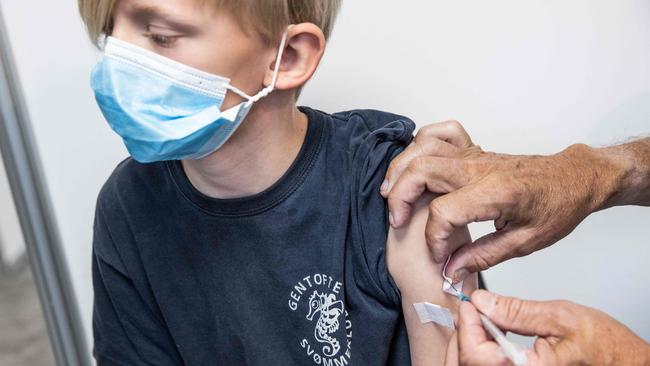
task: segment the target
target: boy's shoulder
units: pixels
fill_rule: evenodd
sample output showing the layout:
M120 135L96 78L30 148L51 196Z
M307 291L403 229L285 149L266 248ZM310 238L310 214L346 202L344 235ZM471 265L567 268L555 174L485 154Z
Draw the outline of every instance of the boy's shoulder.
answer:
M385 201L379 192L390 162L405 149L412 140L415 124L411 119L401 115L370 109L358 109L327 115L329 123L334 126L329 129L334 131L329 138L331 146L342 154L330 154L339 158L343 155L347 162L343 164L332 164L333 169L347 169L346 174L340 175L342 180L346 180L350 191L350 204L354 242L362 248L363 257L368 267L367 276L358 276L357 285L376 295L383 302L399 310L401 303L399 292L388 272L385 260L385 252L388 233L388 212Z
M338 112L331 115L335 119L349 123L363 123L371 132L396 122L404 124L407 127L414 127L415 125L411 119L405 116L389 112L372 109L356 109L352 110Z
M372 109L357 109L338 112L331 114L314 109L306 108L311 111L323 115L329 116L336 129L344 130L346 132L350 132L362 134L364 133L368 134L383 128L393 128L404 129L404 133L412 133L415 127L415 123L409 118L405 116L384 111Z
M401 144L410 142L416 124L409 118L402 115L371 109L358 109L339 112L331 114L306 107L301 107L301 110L307 114L310 120L318 118L325 121L325 124L331 132L332 136L336 141L341 142L347 141L347 146L351 151L355 151L365 145L373 145L378 142L383 142Z

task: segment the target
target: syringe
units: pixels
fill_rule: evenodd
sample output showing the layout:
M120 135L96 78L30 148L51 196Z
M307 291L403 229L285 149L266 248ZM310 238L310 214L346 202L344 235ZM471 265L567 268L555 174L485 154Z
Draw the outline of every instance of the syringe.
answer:
M511 362L516 366L524 366L527 361L527 357L525 351L523 350L516 344L507 339L505 334L485 315L479 311L479 317L484 328L499 345L502 351ZM456 291L456 295L460 300L469 302L470 298L461 291L460 291L454 287L450 280L448 282L452 289Z
M485 315L479 312L480 319L484 328L499 345L504 354L508 357L515 366L524 366L527 361L526 353L516 344L507 339L504 333Z

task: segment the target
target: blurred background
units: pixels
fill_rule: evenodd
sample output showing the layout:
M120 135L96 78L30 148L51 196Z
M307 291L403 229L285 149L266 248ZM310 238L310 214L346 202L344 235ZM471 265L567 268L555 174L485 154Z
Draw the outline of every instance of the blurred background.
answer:
M376 108L409 116L420 125L454 118L462 122L476 143L486 150L517 154L553 154L576 142L600 146L621 142L633 137L650 134L650 0L560 0L430 1L346 0L320 69L301 95L300 103L329 112L358 108ZM118 162L128 155L121 142L102 119L89 86L89 74L100 53L90 45L79 18L75 0L0 0L4 55L14 61L12 67L4 60L0 94L3 121L15 119L25 130L24 139L4 137L6 141L25 142L13 150L3 149L5 165L0 165L0 365L53 365L56 359L67 365L90 363L92 302L91 259L92 224L97 193ZM489 288L499 293L533 299L566 299L604 310L650 342L650 208L624 207L594 214L559 244L524 259L512 260L484 273ZM491 230L490 222L470 227L475 238ZM27 165L34 174L22 176L16 171ZM15 152L21 149L33 152L28 160Z

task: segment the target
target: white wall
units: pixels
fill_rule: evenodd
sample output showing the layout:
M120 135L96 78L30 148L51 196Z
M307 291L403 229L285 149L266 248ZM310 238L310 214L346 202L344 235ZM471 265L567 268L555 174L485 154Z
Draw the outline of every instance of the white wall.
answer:
M613 143L631 136L650 133L650 3L646 0L562 0L442 1L400 1L374 0L346 0L322 67L304 92L300 102L331 112L361 107L382 109L407 115L421 124L453 118L462 120L472 136L484 149L513 153L553 153L577 141L600 145ZM7 22L66 252L88 335L90 331L92 298L90 259L93 210L97 192L115 165L127 154L118 139L104 123L92 97L88 77L97 55L87 41L76 12L76 1L39 1L0 0ZM650 341L650 295L647 284L650 280L650 209L628 207L609 210L589 217L575 232L557 245L528 258L511 261L487 272L488 285L497 292L534 299L564 298L603 309ZM478 225L472 228L475 235L487 232L489 225Z

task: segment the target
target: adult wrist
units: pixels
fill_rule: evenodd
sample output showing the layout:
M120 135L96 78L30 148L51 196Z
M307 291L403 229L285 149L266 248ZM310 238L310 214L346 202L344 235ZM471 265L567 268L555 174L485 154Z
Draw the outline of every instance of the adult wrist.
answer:
M649 344L635 334L634 336L635 338L633 343L625 345L619 349L619 354L616 358L617 361L624 361L616 364L624 364L634 366L632 365L645 366L650 363L650 344Z
M595 149L597 154L603 159L608 161L610 166L613 171L604 175L607 176L612 176L614 179L609 187L609 191L608 196L604 203L602 208L626 205L650 205L650 141L646 139L624 144L610 147Z

